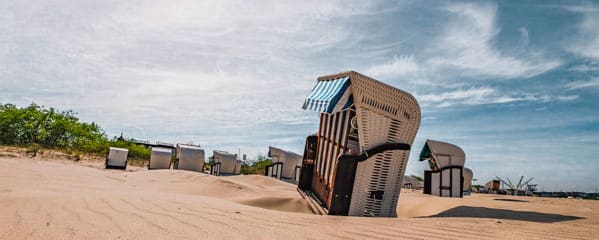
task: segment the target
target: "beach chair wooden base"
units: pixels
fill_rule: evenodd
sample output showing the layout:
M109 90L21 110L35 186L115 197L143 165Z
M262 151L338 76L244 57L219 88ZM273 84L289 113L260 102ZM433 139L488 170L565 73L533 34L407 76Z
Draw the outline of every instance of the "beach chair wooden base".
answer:
M304 164L302 171L306 173L304 177L300 177L300 182L298 190L315 201L322 208L326 210L325 212L330 215L339 215L348 216L352 199L352 195L356 177L356 172L358 168L358 163L367 161L380 154L384 154L389 151L395 151L399 150L404 151L410 150L410 145L403 143L387 143L376 146L357 155L341 155L338 159L336 167L335 187L332 191L332 197L328 203L322 202L320 198L312 190L312 186L305 183L306 179L309 178L310 169L314 167L309 164ZM380 190L369 191L371 199L381 200L386 192Z
M424 178L424 186L423 193L426 194L443 197L463 197L463 193L464 191L463 187L464 183L463 171L463 167L457 166L449 166L436 171L425 171Z
M220 168L221 170L222 163L218 162L216 163L211 163L210 166L210 175L219 176L221 175Z

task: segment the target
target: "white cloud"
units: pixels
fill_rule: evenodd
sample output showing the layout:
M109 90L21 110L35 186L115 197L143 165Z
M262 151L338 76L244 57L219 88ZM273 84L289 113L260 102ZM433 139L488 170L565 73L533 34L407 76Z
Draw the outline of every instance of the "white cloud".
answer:
M421 70L419 65L415 61L413 56L411 54L410 56L402 55L399 58L396 54L392 60L386 63L380 65L374 66L367 70L368 74L379 76L403 76L415 73Z
M465 77L484 78L498 78L507 79L532 77L544 73L561 65L560 60L548 58L538 51L528 49L529 37L529 30L525 27L520 27L521 41L522 50L520 54L511 54L505 53L494 46L500 30L496 23L497 15L497 6L488 4L470 4L460 3L446 6L443 10L448 13L447 19L441 17L443 29L437 36L422 40L426 47L410 55L396 55L390 60L371 66L368 72L377 77L406 77L416 84L447 84L447 80L453 80Z
M561 63L557 60L548 60L536 54L532 54L521 56L511 56L504 53L493 46L499 30L496 24L497 5L461 4L452 4L445 9L455 18L447 26L443 35L437 39L439 48L439 56L431 58L428 62L435 68L450 71L457 71L464 75L489 77L512 78L532 77L558 67Z
M556 100L561 101L570 101L578 99L580 97L577 95L568 95L566 96L559 96L555 97Z
M583 20L579 23L578 28L580 35L577 35L575 39L569 42L569 44L566 48L572 52L581 56L594 59L599 59L599 7L591 6L569 6L564 8L570 11L577 12L583 14Z
M491 95L495 93L494 89L486 87L481 88L474 88L463 90L461 89L449 92L445 92L438 94L430 94L419 96L418 99L423 102L441 102L449 100L453 100L476 99L480 99Z
M574 12L587 13L595 13L599 12L599 7L591 6L593 5L547 5L547 7L559 8Z
M567 84L566 85L567 88L572 90L579 89L597 87L599 87L599 78L593 78L593 79L581 81L577 81L571 82Z
M450 91L432 94L416 95L417 99L421 105L426 107L445 108L445 107L469 105L469 106L491 104L496 104L518 102L539 102L562 101L570 101L578 99L578 95L556 96L543 95L526 93L506 95L499 92L496 89L488 87L479 87L481 88L458 89Z
M586 64L582 64L574 66L569 68L570 71L581 72L588 72L599 71L599 61L597 62L593 62Z

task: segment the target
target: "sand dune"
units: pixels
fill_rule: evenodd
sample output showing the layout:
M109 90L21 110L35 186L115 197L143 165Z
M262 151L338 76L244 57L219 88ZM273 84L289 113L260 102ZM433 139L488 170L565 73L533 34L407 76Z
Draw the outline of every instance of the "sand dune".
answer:
M98 169L99 164L84 161L77 163L32 160L26 158L0 157L0 239L250 239L337 239L495 239L596 239L599 234L599 201L567 199L552 199L479 195L470 196L463 199L452 199L424 196L418 192L402 191L398 210L399 218L362 218L313 215L309 206L296 191L294 185L261 176L216 177L198 173L166 170L146 171L139 168L132 172Z

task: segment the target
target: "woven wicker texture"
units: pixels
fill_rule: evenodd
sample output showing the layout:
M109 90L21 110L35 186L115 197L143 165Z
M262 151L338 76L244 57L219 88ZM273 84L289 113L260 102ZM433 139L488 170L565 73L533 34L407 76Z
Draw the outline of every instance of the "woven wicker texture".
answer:
M355 72L351 71L333 75L320 77L319 80L332 79L350 75L351 83L351 90L353 94L358 122L359 145L362 150L381 144L389 142L400 142L412 144L420 124L420 108L415 98L408 93L395 88ZM356 216L377 216L392 217L396 216L396 209L406 165L409 157L409 151L394 150L378 154L365 161L358 164L350 206L349 215ZM384 191L382 199L377 199L371 196L371 192Z

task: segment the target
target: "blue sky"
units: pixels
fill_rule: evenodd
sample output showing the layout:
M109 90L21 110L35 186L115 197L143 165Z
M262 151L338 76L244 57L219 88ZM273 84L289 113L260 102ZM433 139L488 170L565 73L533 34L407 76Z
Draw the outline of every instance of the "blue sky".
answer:
M239 148L250 155L266 153L268 144L301 152L306 135L316 131L317 113L302 111L301 106L318 76L349 70L355 70L412 93L422 107L422 123L415 141L407 172L421 175L426 164L417 161L416 156L427 138L455 143L465 150L468 164L481 184L496 176L534 176L541 190L595 191L599 186L599 48L599 2L555 1L448 2L320 1L262 1L258 3L243 1L120 1L20 1L0 0L0 102L23 106L32 103L77 111L82 120L98 122L111 136L124 132L126 136L151 140L200 143L209 151L218 149L236 152Z

